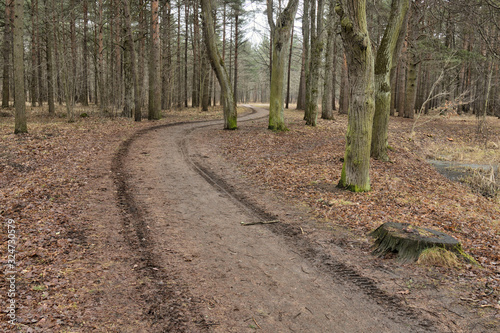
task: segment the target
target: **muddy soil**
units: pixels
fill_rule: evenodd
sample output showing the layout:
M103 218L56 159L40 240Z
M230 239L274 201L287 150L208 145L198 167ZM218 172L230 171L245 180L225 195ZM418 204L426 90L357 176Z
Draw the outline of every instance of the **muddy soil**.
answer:
M299 207L293 207L248 182L219 157L214 155L205 131L221 125L215 121L161 126L139 132L122 144L114 159L112 168L121 217L120 233L132 256L128 260L137 279L136 288L144 322L137 326L139 331L166 332L311 332L461 332L453 321L432 313L407 306L403 298L383 291L370 275L371 271L360 267L352 255L342 258L344 250L330 243L327 248L306 236L307 231L294 222L307 220L307 213ZM256 109L251 113L239 118L239 122L254 121L265 116L265 110ZM279 221L271 224L242 225L242 223L271 221Z

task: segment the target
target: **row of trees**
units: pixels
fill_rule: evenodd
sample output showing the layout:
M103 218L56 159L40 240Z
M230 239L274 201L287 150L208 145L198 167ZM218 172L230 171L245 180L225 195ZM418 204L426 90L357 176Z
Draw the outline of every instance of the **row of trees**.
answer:
M25 98L17 94L15 100L27 100L33 105L46 106L49 114L54 114L56 102L66 106L68 120L74 120L74 104L96 104L102 114L117 113L140 120L143 109L148 109L148 119L159 119L161 110L191 106L205 110L216 102L225 106L225 128L237 128L235 106L237 102L270 102L269 129L286 130L283 109L291 101L297 101L297 108L303 110L306 125L315 126L321 102L321 118L332 119L337 108L342 113L349 113L346 154L341 185L359 191L369 190L369 156L387 161L387 129L390 114L413 118L416 112L426 112L439 106L441 111L470 112L480 116L497 112L500 101L499 19L500 5L499 0L377 0L368 2L360 0L309 0L267 1L256 8L267 13L267 27L259 27L258 12L253 12L240 0L80 0L32 0L28 1L6 0L2 12L4 25L2 107L8 107L13 92L26 92ZM259 44L250 43L246 38L251 27L257 27L262 33ZM14 90L13 81L17 86L26 83L25 87Z

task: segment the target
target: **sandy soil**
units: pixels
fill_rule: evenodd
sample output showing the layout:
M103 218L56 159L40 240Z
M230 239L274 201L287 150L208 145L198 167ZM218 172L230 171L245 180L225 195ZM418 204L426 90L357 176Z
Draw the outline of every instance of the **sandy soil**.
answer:
M133 269L140 277L140 291L146 296L142 301L153 332L252 332L257 329L266 332L409 332L450 331L450 325L404 305L403 301L379 289L373 280L358 272L354 266L334 257L335 253L323 251L322 247L301 236L305 232L286 222L304 218L304 211L281 202L274 211L260 208L259 202L274 200L256 189L251 200L247 195L239 195L238 187L250 184L229 185L237 174L229 170L218 157L209 155L210 143L203 140L203 129L212 126L220 126L219 121L163 126L140 132L123 143L113 163L118 200L123 213L121 232L128 245L134 252ZM265 116L265 110L255 108L256 112L240 118L240 123ZM279 219L275 224L242 226L241 222L269 221Z

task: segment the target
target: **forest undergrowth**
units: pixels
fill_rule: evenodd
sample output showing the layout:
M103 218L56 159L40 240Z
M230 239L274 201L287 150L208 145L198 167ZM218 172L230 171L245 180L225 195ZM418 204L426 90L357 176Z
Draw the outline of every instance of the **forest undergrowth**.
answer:
M437 118L418 129L413 140L408 140L412 121L408 119L391 118L390 163L372 161L371 177L372 192L357 194L338 189L336 185L340 176L345 144L346 116L340 116L334 121L320 121L316 128L303 126L302 113L289 111L286 115L290 131L281 133L270 132L261 122L243 123L238 131L215 130L214 142L223 154L251 178L292 201L306 203L319 222L325 226L348 228L354 237L365 239L368 232L387 221L407 222L443 231L457 238L482 267L463 263L461 268L449 270L460 279L473 279L487 285L493 292L485 296L483 291L477 291L477 297L488 300L486 304L497 307L500 284L500 206L495 199L483 197L462 184L450 181L439 174L425 161L429 158L450 158L483 163L500 163L500 119L488 119L488 141L480 145L475 130L475 117ZM87 113L88 117L78 117L76 122L68 123L61 109L56 117L48 118L40 107L29 110L29 134L14 135L12 110L3 113L0 119L0 217L3 221L0 235L2 266L7 264L7 219L14 221L17 234L16 261L17 322L20 329L29 332L32 326L55 332L67 327L83 327L93 318L88 307L90 297L98 297L98 290L95 286L95 270L107 270L93 261L93 245L86 228L93 223L84 218L84 211L92 207L88 199L95 187L89 186L99 175L96 165L97 161L110 159L122 141L141 129L168 122L220 119L223 111L216 109L204 113L193 109L166 112L162 121L137 123L118 117L100 117L98 110L78 109L76 114ZM1 297L0 330L8 327L6 312L7 298ZM5 295L9 287L2 270L0 277L1 294Z

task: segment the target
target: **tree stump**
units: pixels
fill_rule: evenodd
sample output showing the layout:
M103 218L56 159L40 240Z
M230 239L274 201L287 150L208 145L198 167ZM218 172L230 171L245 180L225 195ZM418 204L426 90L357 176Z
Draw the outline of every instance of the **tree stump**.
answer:
M435 247L439 247L464 255L460 242L454 238L444 233L434 230L411 225L407 223L386 222L369 234L375 238L374 251L375 255L381 256L389 252L397 252L399 260L405 262L416 261L423 250L427 248Z

